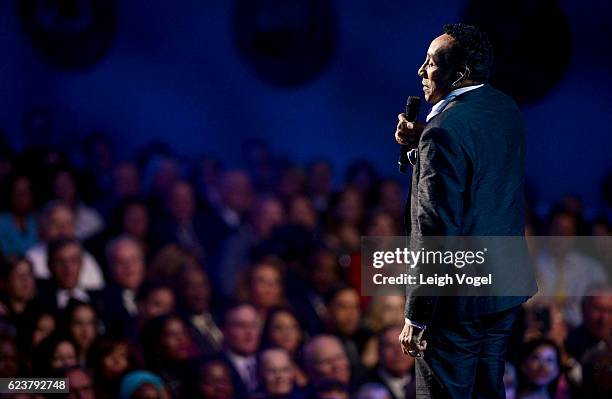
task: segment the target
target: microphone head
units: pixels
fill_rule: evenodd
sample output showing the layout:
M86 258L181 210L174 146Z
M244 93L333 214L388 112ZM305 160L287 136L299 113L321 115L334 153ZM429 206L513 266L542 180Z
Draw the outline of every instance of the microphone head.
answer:
M409 121L414 122L419 112L421 100L420 97L416 96L410 96L407 98L406 107L406 117Z

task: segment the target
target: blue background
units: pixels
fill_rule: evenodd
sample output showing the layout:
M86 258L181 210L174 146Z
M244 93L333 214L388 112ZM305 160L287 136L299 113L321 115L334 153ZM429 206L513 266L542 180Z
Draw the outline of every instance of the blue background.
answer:
M0 1L0 47L4 56L0 64L0 123L15 146L22 145L21 122L25 112L35 106L45 106L53 112L58 139L68 142L98 129L110 135L117 149L127 155L149 139L162 139L181 155L213 154L230 164L238 161L240 140L254 136L268 139L272 148L304 163L317 155L330 159L339 171L353 158L371 159L383 174L396 176L397 147L393 137L397 113L402 111L407 95L421 95L420 79L415 75L430 41L440 33L442 24L459 21L464 2L458 1L411 2L394 0L336 0L339 28L339 43L330 67L308 84L297 88L278 88L257 79L252 69L237 52L231 33L232 1L183 0L179 3L157 0L121 1L119 32L107 56L93 68L82 72L59 71L45 64L32 48L19 25L12 2ZM590 207L599 207L601 177L612 167L612 77L610 73L612 46L610 40L608 0L574 1L562 0L558 2L567 16L573 35L574 49L569 68L559 85L536 103L522 107L528 132L528 178L533 182L542 201L552 201L567 193L578 193ZM536 71L541 60L532 59Z

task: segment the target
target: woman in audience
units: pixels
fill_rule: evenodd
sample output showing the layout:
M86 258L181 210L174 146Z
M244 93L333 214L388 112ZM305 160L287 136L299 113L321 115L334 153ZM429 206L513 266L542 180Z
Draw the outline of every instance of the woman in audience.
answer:
M89 349L96 338L98 334L98 317L94 308L89 304L72 300L64 311L65 328L67 328L68 333L77 345L79 356L79 362L84 365L85 363Z
M524 347L522 355L519 362L519 371L521 375L521 379L517 397L520 399L549 399L556 398L556 393L557 383L561 374L561 365L560 352L554 341L545 338L541 338L527 342Z
M180 397L188 387L189 379L193 366L193 361L197 356L188 328L184 320L176 315L162 315L151 320L145 325L141 337L145 362L148 368L161 376L172 397Z
M32 246L38 241L36 219L34 213L34 197L32 180L28 176L19 174L10 178L6 183L6 190L2 190L2 198L0 198L0 204L9 203L6 212L0 213L0 254L6 254L23 255Z
M276 307L269 312L262 331L262 342L259 349L278 348L284 349L289 355L292 361L295 375L295 382L299 387L303 387L307 385L308 381L306 374L300 367L301 352L305 337L304 331L299 321L297 314L287 307Z
M366 343L361 356L362 363L369 369L373 368L378 362L378 333L387 327L404 324L404 311L405 297L402 295L387 295L383 296L377 296L373 297L369 305L368 310L365 316L365 326L374 334Z
M40 342L34 349L31 358L32 363L31 368L33 377L38 377L42 378L51 376L60 369L74 366L79 364L78 355L78 347L72 338L64 335L57 334L53 334Z
M17 256L9 256L7 257L0 257L0 314L15 325L19 331L23 331L35 316L40 307L36 299L36 285L33 273L33 267L30 261L23 257Z
M94 379L94 386L97 399L112 399L116 398L120 387L121 380L126 373L135 366L135 360L131 353L126 339L107 336L102 336L95 340L89 351L87 358L87 366L92 371Z
M194 392L194 396L201 399L234 399L235 396L231 378L231 372L228 366L224 361L217 359L211 359L200 364L198 371L198 375L194 382L197 387Z
M268 312L271 308L286 304L284 293L284 263L278 258L271 256L262 259L257 262L250 268L247 271L244 281L239 288L239 299L253 303L256 307L262 320L265 320Z

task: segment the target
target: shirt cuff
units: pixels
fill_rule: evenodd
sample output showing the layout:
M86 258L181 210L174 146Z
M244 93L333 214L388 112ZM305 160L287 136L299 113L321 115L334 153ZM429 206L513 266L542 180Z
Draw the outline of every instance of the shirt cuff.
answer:
M414 322L407 318L405 318L405 322L409 325L416 327L422 330L425 330L427 326L419 323Z

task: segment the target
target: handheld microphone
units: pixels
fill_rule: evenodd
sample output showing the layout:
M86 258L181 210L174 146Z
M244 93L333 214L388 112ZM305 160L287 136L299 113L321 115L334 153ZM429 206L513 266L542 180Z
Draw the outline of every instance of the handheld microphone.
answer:
M410 122L415 122L419 112L420 106L420 97L416 96L410 96L407 100L405 113L406 119ZM407 145L402 145L400 149L400 155L398 160L399 168L399 172L406 174L409 162L408 157L408 152L411 148Z

